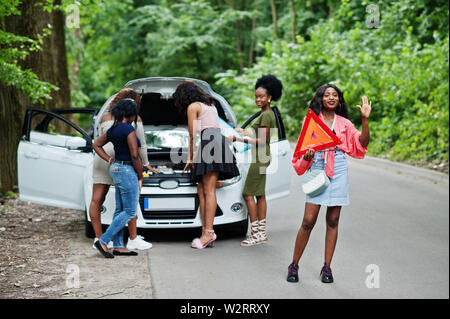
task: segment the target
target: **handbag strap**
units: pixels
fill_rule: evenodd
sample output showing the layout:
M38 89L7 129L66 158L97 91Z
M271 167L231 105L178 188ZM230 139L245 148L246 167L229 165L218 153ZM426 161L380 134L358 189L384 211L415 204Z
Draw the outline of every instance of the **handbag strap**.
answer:
M326 166L327 160L328 150L326 150L325 152L324 167L324 171ZM331 131L333 131L337 116L336 115L335 113L334 116L333 122L331 127Z

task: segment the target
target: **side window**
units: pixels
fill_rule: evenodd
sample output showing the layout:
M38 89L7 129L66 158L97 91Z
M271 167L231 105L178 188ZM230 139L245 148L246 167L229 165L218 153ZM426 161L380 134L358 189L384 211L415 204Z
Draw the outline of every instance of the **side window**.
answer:
M72 114L65 114L65 117L59 115L51 112L39 110L27 111L28 122L25 128L25 138L34 143L64 148L72 150L88 151L93 143L87 133L69 120L70 117L75 118Z
M93 118L95 113L63 113L59 115L65 118L87 133L92 137L93 131ZM80 136L78 131L77 131L72 128L70 128L68 133L71 134L75 134L75 136ZM58 122L53 117L52 121L53 123Z
M61 120L57 118L51 116L47 114L37 114L32 118L31 127L31 132L39 132L54 135L77 136L82 137L82 134L74 128L69 125ZM62 116L70 121L71 121L71 117Z

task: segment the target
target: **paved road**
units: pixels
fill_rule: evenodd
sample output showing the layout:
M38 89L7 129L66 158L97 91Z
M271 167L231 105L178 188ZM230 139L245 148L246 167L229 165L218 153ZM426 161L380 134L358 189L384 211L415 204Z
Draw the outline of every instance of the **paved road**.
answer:
M193 233L172 235L149 233L154 247L147 253L154 298L293 298L297 299L310 298L449 298L449 190L448 175L441 174L370 158L362 160L349 159L350 191L350 206L342 208L338 241L332 265L335 280L334 284L322 284L318 277L323 262L325 229L325 211L323 207L300 263L300 282L295 284L286 282L287 267L291 260L294 241L303 216L304 196L300 189L300 177L293 174L291 182L291 196L268 203L268 233L271 240L266 244L253 247L239 247L240 238L219 238L214 249L196 250L189 248ZM379 272L379 288L367 288L366 281L375 284L376 280L367 280L368 276L375 276L375 268L366 269L370 265L377 265Z

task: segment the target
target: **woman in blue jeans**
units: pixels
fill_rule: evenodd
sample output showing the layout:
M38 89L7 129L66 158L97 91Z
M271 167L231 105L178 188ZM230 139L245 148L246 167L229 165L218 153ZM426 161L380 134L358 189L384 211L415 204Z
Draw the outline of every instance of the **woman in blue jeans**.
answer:
M136 252L127 250L124 246L123 239L125 226L131 219L135 217L138 203L139 195L143 180L142 171L142 162L138 152L140 146L140 142L131 123L136 121L138 113L136 102L133 99L127 98L119 101L112 110L112 114L115 120L114 124L105 134L101 136L93 143L93 147L96 153L104 160L110 163L110 174L115 186L116 208L113 220L111 224L106 231L94 245L105 258L112 258L116 255L136 256ZM116 158L112 158L104 151L103 146L109 142L113 143ZM114 246L113 255L108 251L107 244L112 239Z

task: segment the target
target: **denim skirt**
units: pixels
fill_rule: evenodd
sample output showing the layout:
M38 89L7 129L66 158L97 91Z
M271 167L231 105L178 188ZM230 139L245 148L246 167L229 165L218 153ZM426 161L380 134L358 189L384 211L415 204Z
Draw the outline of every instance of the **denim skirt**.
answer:
M318 195L313 197L306 195L306 202L318 205L333 206L345 206L349 205L349 195L348 172L347 162L345 155L342 151L337 149L333 150L335 158L334 163L334 175L325 191ZM322 158L323 151L319 151L315 153L311 169L324 169L324 161Z

